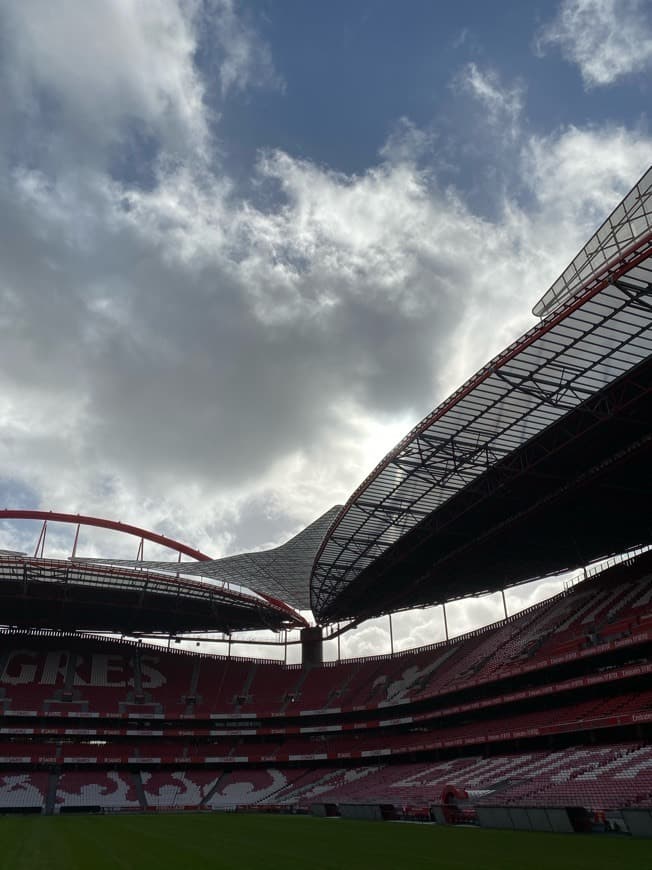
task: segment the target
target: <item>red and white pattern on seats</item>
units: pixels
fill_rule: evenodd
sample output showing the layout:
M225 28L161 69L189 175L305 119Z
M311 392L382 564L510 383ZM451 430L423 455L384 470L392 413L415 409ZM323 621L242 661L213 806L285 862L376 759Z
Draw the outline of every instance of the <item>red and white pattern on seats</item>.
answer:
M136 654L127 654L117 645L108 652L84 653L67 649L41 650L29 647L9 649L6 654L0 682L12 710L41 711L49 704L62 704L62 698L65 694L67 705L75 704L75 709L81 709L85 703L100 711L118 713L120 705L136 694L141 697L166 683L166 676L155 667L160 657L146 653L140 654L136 665Z
M66 638L53 638L62 648L52 649L53 637L5 636L4 648L0 652L0 706L7 716L44 714L96 717L142 715L161 718L224 718L301 715L311 712L372 711L411 702L612 649L644 643L652 638L652 574L627 578L623 565L620 574L608 573L576 586L572 591L496 625L450 642L397 655L336 663L306 671L273 663L184 654L97 640L93 649L65 649Z
M44 808L48 781L48 773L28 773L16 772L0 774L0 809L13 808L26 809L36 807Z
M275 796L275 802L285 805L299 803L302 807L315 802L329 802L328 795L336 794L340 791L349 794L366 793L366 778L382 769L376 766L365 766L348 769L338 769L318 772L318 777L309 783L302 782L298 789L290 790L283 794ZM363 781L361 787L359 781Z
M577 748L554 752L540 752L501 756L485 759L474 757L435 763L418 763L348 768L325 768L302 778L273 797L271 803L305 806L316 803L365 802L385 802L400 806L438 802L444 787L449 783L480 795L480 803L499 805L511 804L557 806L576 805L596 809L610 809L625 805L644 805L652 800L652 747L618 744L599 748Z
M105 808L119 809L124 808L140 808L140 803L138 799L132 775L126 772L110 772L95 771L91 772L63 772L58 780L55 803L57 807L66 806L99 806Z
M209 798L206 803L211 808L227 808L245 805L251 805L267 800L274 803L273 796L284 787L292 776L288 771L284 771L274 768L259 770L235 771L228 774L219 783L218 787Z
M190 808L204 806L217 809L258 804L308 806L312 803L379 802L402 806L437 803L445 786L451 784L473 793L480 805L583 806L593 810L652 805L652 745L616 744L601 747L579 747L553 752L533 752L482 758L478 756L439 762L312 768L270 768L229 772L190 770L141 774L148 806L155 808ZM96 771L63 773L58 780L56 806L99 806L112 809L136 809L140 807L135 786L137 773ZM46 773L7 772L0 777L0 807L26 808L44 806L48 780Z
M181 771L152 773L145 771L141 771L141 777L148 806L171 808L175 807L184 808L198 808L203 802L206 796L220 779L221 771Z
M535 806L581 805L594 809L613 809L629 805L638 805L652 798L652 747L615 746L574 753L571 749L562 754L566 763L557 769L543 768L535 779L525 783L521 783L485 801L489 803L520 804Z

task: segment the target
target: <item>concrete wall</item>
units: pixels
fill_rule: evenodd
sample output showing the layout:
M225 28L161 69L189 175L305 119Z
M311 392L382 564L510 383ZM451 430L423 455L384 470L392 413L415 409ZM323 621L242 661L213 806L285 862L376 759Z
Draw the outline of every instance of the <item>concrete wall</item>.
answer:
M631 809L622 809L622 815L632 835L644 837L652 837L652 810L648 809Z

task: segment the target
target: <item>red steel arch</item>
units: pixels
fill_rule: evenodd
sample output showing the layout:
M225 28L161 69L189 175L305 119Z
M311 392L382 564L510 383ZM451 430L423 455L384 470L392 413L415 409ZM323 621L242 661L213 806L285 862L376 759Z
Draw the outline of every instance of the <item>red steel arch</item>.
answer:
M132 525L106 519L77 514L60 513L51 511L0 509L0 519L39 520L44 522L48 521L95 527L125 533L161 545L198 561L211 561L211 557L194 548L177 541L151 531Z

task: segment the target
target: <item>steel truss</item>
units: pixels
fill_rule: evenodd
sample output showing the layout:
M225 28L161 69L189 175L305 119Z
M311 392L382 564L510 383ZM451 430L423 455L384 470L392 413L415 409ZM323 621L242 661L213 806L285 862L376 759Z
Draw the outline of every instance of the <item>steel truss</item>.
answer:
M214 582L124 568L6 554L0 556L0 598L3 602L4 621L13 624L40 625L36 617L40 602L47 601L64 611L68 608L75 611L76 627L92 626L97 630L121 630L121 611L129 610L132 630L138 630L139 620L145 632L153 614L157 614L156 619L178 623L183 630L185 620L191 630L228 630L235 625L240 629L303 627L306 623L300 615L283 603L267 596L230 589ZM51 619L60 628L62 612L50 613ZM107 623L100 629L99 624L104 618ZM85 611L88 622L84 625Z
M614 454L570 477L542 469L546 462L555 459L555 455L608 420L621 419L632 420L627 410L644 396L652 395L652 378L645 384L628 379L607 401L602 395L588 402L554 428L554 439L535 439L470 484L391 548L375 562L365 585L369 593L374 584L398 570L405 576L407 560L423 547L454 529L455 523L488 500L498 514L501 500L515 501L509 491L510 483L523 479L531 483L545 479L545 494L529 499L526 506L510 505L507 515L498 521L493 517L485 530L464 537L438 557L433 555L427 570L412 578L403 577L402 582L382 598L383 612L390 613L398 609L404 609L406 596L412 596L413 604L442 603L452 598L497 591L490 584L459 595L451 594L450 587L440 582L434 589L426 585L446 575L446 566L467 552L478 550L485 541L527 517L539 513L548 504L560 501L566 495L588 485L615 466L630 458L633 453L649 453L652 448L652 434L648 433ZM377 614L377 596L368 595L371 608L366 614L359 610L357 619ZM515 576L513 580L505 579L505 586L524 581L522 577ZM652 539L652 524L648 524L647 539ZM617 549L601 555L610 557L618 553ZM424 602L424 584L427 590Z
M273 549L195 562L183 562L181 568L177 562L112 559L77 559L88 564L140 567L159 572L170 572L210 578L231 587L235 585L278 599L293 607L306 609L310 607L309 590L311 568L317 551L335 517L341 509L339 505L332 508L284 544Z
M558 279L535 306L532 312L537 316L547 315L563 302L580 292L590 288L592 282L609 273L617 270L628 250L638 245L642 238L652 230L652 166L643 176L586 244Z

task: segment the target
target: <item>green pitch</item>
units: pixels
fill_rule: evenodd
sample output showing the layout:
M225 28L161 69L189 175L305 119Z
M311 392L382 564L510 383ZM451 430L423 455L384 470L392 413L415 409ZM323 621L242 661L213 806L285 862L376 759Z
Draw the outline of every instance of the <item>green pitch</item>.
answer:
M345 821L299 817L213 814L114 816L0 817L0 869L5 870L151 870L294 870L367 870L417 870L421 868L504 870L652 870L652 841L591 836L544 834L444 828L426 825Z

